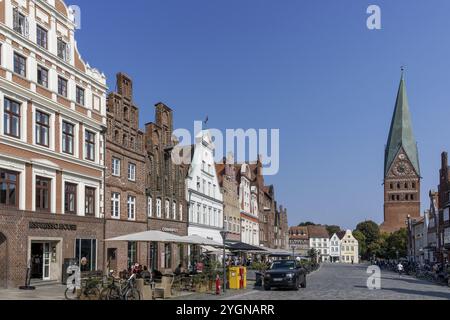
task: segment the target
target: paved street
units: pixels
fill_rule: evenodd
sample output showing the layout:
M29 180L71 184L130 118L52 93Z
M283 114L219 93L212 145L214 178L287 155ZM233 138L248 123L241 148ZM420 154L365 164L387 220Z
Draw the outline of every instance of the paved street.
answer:
M242 291L236 291L228 290L226 296L217 296L210 294L200 294L184 295L174 299L177 300L213 300L217 299L228 300L333 300L430 300L438 299L443 300L450 300L450 288L434 284L408 276L401 276L391 272L382 272L381 290L370 290L365 286L369 275L366 273L367 265L356 265L324 264L320 269L308 277L308 288L297 291L274 290L267 292L259 289L255 290L251 287ZM64 299L64 286L57 286L39 287L36 291L0 290L0 300L31 300L35 299L54 300Z
M308 277L308 287L297 292L295 291L273 290L269 292L261 290L247 290L242 293L231 292L225 297L218 298L225 300L335 300L430 300L439 299L450 300L450 288L434 284L407 276L400 276L391 272L382 272L381 290L369 290L366 285L369 274L366 274L367 265L355 265L323 264L321 269ZM186 299L214 299L215 297L211 295L193 296L183 298Z

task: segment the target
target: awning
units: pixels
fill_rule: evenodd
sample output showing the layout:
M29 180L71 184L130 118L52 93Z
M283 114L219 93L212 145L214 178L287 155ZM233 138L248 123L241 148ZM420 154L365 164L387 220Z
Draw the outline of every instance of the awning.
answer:
M153 230L137 233L122 236L105 240L105 241L110 242L116 241L139 242L163 242L182 243L193 244L193 242L188 239L169 233Z
M223 247L223 243L215 242L217 241L212 240L196 235L189 235L191 236L186 236L180 238L187 240L187 243L202 245L214 247Z
M202 246L202 248L206 253L219 254L223 254L223 249L217 248L215 248L211 246ZM230 251L226 249L225 252L225 254L230 254Z
M227 244L227 246L230 250L231 251L240 251L249 252L249 251L261 253L265 252L265 250L263 248L247 244L242 242L237 242L239 243L233 243Z

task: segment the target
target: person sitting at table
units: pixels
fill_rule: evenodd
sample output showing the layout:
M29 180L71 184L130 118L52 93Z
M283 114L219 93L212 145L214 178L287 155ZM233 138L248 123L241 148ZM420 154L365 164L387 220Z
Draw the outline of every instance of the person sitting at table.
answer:
M143 270L140 274L140 277L145 281L147 282L151 280L152 276L150 272L148 270L147 266L145 266L144 265Z

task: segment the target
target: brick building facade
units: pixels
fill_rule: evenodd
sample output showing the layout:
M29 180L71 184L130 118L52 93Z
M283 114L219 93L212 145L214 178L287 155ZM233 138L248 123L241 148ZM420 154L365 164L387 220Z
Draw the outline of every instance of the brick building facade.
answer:
M224 227L228 233L227 234L227 241L234 242L241 242L240 206L239 201L238 184L236 178L236 168L233 163L234 159L230 158L228 160L224 159L223 164L216 164L216 170L220 187L223 195L224 219Z
M448 160L448 154L444 152L441 157L440 181L438 189L438 198L439 220L438 230L439 242L439 252L438 256L440 261L442 262L449 259L448 254L450 247L450 168Z
M147 123L145 130L145 143L147 154L146 192L148 208L148 229L157 230L176 234L180 236L188 235L186 194L185 181L187 170L186 165L177 165L172 162L171 153L177 142L172 139L173 125L173 111L161 102L155 105L155 122ZM156 243L149 248L150 254L150 261L149 266L154 269L162 270L175 269L180 262L185 268L188 264L186 246L172 244Z
M103 135L106 125L106 80L103 74L83 62L78 51L74 35L75 29L68 9L62 1L19 1L5 0L0 2L0 213L0 286L16 286L25 284L27 266L31 267L32 281L59 281L63 279L65 259L75 259L80 264L86 260L81 270L88 271L101 269L103 261L104 167L104 146Z
M139 110L133 100L133 83L130 77L120 72L117 76L117 92L109 93L107 101L107 116L108 128L106 138L106 175L105 182L106 188L105 237L108 239L147 230L147 200L145 192L146 188L146 153L144 143L144 134L139 128ZM133 263L148 264L148 249L146 243L106 242L105 252L109 270L120 271L128 269Z

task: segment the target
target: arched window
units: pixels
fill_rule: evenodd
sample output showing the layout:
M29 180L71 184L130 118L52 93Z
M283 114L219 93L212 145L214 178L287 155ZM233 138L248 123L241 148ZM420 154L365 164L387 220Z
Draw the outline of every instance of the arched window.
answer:
M416 183L414 181L412 184L412 188L416 189L414 188L416 188Z
M129 112L128 107L125 106L123 109L123 116L125 120L129 120Z
M130 140L130 146L129 144L130 149L135 150L135 141L133 137L131 137Z
M122 141L122 145L125 147L127 147L128 143L128 138L126 134L124 134L123 137Z
M401 187L400 183L397 183L397 189L401 189Z
M405 189L408 189L408 183L405 183Z
M119 143L119 130L115 130L114 133L114 141L117 143Z
M396 197L397 201L400 201L400 195L397 195Z

